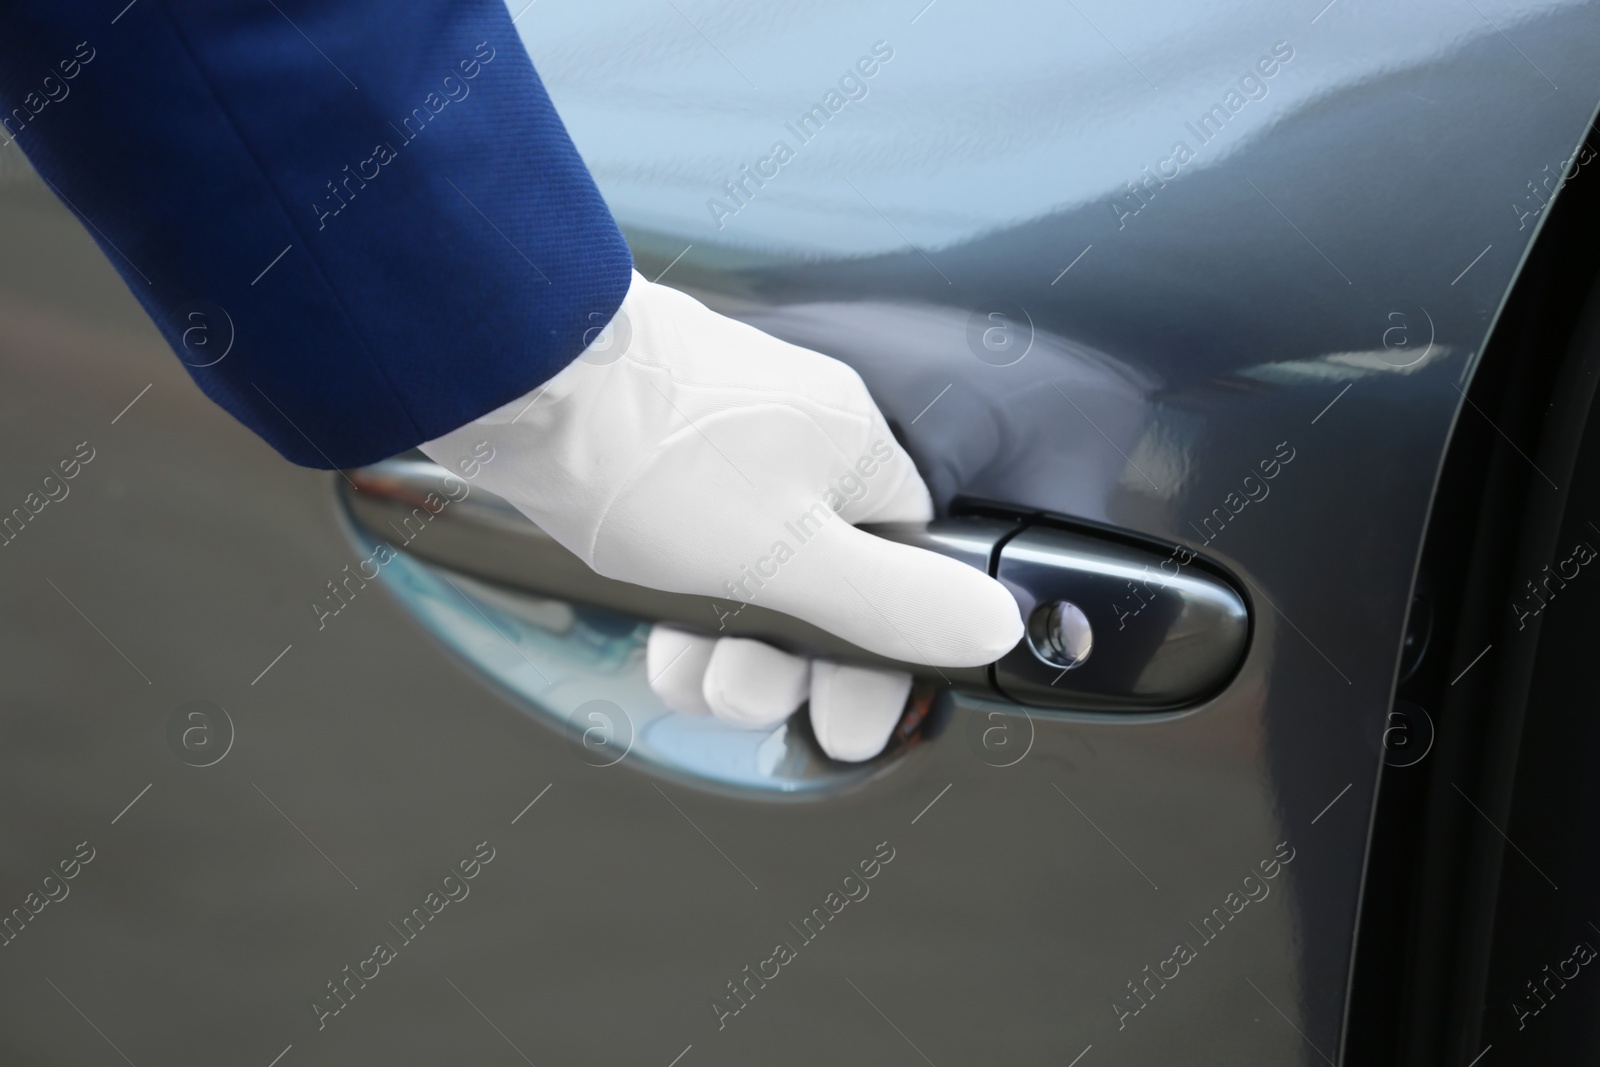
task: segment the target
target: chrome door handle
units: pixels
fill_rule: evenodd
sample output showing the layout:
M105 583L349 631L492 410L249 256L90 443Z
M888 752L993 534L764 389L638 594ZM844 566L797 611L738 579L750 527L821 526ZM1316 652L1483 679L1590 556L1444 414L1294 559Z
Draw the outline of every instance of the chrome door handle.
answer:
M579 604L714 635L759 638L794 652L852 663L909 670L915 677L1023 705L1093 712L1158 712L1192 706L1214 695L1229 681L1244 658L1250 631L1247 603L1231 583L1204 564L1090 534L1026 518L960 517L920 524L871 526L874 534L948 555L995 576L1014 594L1027 622L1027 637L991 667L938 669L883 658L790 616L741 602L657 591L600 576L505 502L478 488L462 496L462 481L426 459L400 457L348 472L339 489L350 518L371 537L392 542L419 559L543 598ZM430 496L449 503L436 511L425 506ZM407 536L425 525L426 535Z
M1242 595L1220 575L1189 559L1178 565L1178 553L1161 554L1087 533L1031 524L1000 545L993 573L1016 597L1028 626L1024 640L993 666L996 687L1010 699L1026 705L1112 712L1167 711L1193 705L1215 694L1233 677L1243 660L1250 634L1248 609Z

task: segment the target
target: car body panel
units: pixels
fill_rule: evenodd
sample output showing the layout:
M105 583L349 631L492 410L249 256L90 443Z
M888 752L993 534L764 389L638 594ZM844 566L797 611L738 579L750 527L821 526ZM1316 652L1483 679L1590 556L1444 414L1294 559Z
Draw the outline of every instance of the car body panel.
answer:
M1600 4L1422 6L1398 13L1350 0L1287 11L1263 4L966 8L938 3L760 11L724 2L606 9L536 6L518 18L534 59L650 276L856 366L926 472L940 507L986 502L1192 547L1243 582L1255 626L1246 663L1224 693L1192 712L1151 721L955 708L945 729L860 789L805 804L765 804L658 777L632 762L593 767L369 581L330 619L310 609L358 558L325 474L291 468L197 393L71 216L23 175L5 189L0 290L6 508L87 440L95 458L0 551L7 701L0 741L5 907L20 905L85 840L95 858L0 951L0 1042L9 1061L131 1062L549 1062L811 1063L820 1061L1306 1063L1336 1060L1381 740L1429 498L1465 380L1539 221L1528 186L1571 157L1600 96ZM880 39L896 53L816 139L718 229L708 201ZM1194 162L1129 215L1112 198L1280 40L1295 56ZM171 732L187 701L226 708L232 744L208 767ZM495 856L411 943L396 925L484 842ZM398 956L319 1027L316 998L387 938ZM787 939L796 957L720 1025L714 1002ZM844 906L813 941L796 927L888 849L865 898ZM1032 323L1024 356L982 344L997 309L1007 329ZM1193 957L1134 994L1186 942Z

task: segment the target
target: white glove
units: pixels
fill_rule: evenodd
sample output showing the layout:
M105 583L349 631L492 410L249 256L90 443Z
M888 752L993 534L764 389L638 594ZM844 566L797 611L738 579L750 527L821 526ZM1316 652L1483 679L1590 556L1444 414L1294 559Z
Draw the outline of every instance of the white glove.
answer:
M928 491L859 378L849 366L712 312L686 295L635 274L623 307L583 354L537 390L421 447L429 457L453 470L486 438L495 448L495 462L482 465L479 484L505 499L602 575L644 586L760 605L790 614L887 657L938 667L989 664L1014 646L1024 632L1016 602L996 580L956 560L863 533L856 523L929 520L933 513Z
M857 763L880 753L903 714L913 681L909 673L805 660L752 639L702 637L657 624L647 639L647 673L651 687L669 709L686 714L711 714L728 722L752 728L768 728L785 719L809 698L812 730L824 752L833 759Z

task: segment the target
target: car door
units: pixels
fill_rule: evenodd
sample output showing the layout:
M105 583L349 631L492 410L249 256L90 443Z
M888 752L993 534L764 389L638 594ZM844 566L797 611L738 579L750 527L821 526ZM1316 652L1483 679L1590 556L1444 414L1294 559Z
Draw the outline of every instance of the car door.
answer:
M765 11L710 1L513 8L531 55L649 277L858 369L962 538L997 529L975 563L1000 570L1025 532L1073 540L1066 568L1104 552L1139 572L1090 604L1099 667L1136 632L1156 635L1100 696L1007 670L930 681L926 700L880 760L853 768L820 757L800 717L769 735L741 734L666 717L650 695L640 645L650 622L699 610L705 631L755 626L727 605L560 584L560 562L464 477L450 483L412 458L334 475L291 468L199 394L79 227L6 146L0 286L4 391L0 567L5 596L0 1040L8 1062L487 1063L1140 1063L1339 1063L1377 786L1416 572L1441 463L1487 338L1555 192L1572 173L1597 99L1597 4L1146 4L892 4ZM1143 696L1188 580L1238 596L1248 637L1223 677L1174 701ZM196 319L189 363L226 350L232 327L220 307Z

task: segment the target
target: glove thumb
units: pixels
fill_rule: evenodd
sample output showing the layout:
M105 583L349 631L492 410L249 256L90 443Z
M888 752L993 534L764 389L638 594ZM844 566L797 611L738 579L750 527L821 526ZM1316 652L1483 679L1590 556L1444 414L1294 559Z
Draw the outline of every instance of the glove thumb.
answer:
M870 651L907 662L936 666L967 667L989 664L1010 650L1023 636L1023 624L1016 601L1000 583L968 565L930 551L879 538L832 516L778 566L777 572L756 591L754 602L804 619Z

